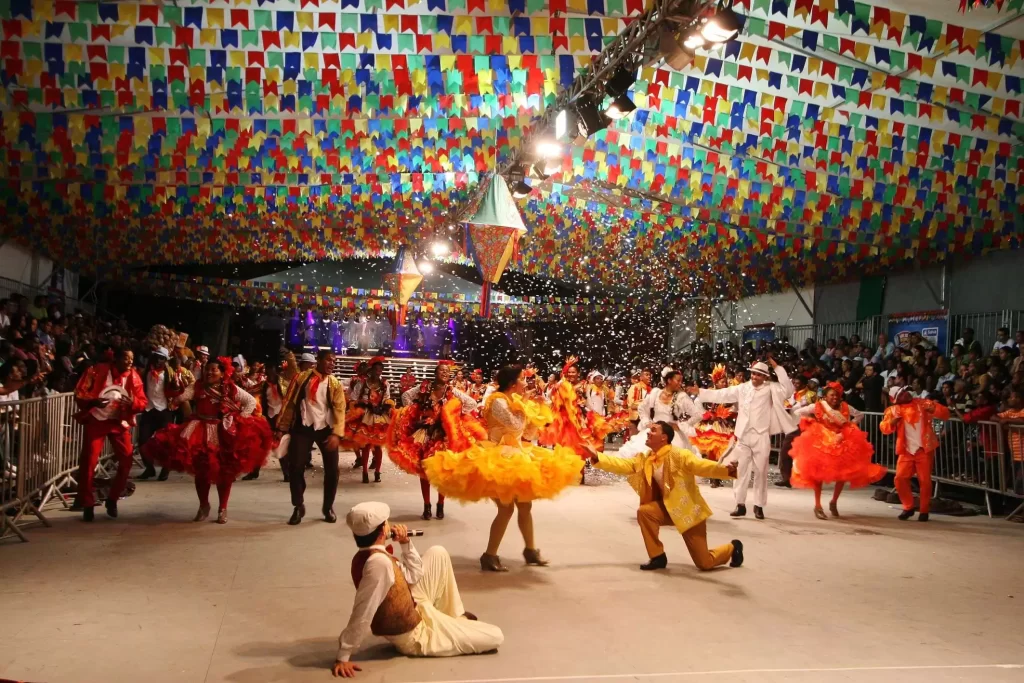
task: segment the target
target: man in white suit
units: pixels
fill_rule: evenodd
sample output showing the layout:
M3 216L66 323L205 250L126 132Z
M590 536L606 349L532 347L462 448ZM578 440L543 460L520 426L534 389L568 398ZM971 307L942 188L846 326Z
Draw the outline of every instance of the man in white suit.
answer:
M769 382L770 370L765 362L757 362L750 368L751 380L725 389L700 389L698 396L700 403L737 403L738 413L734 435L736 442L725 460L737 460L738 474L734 491L737 506L730 516L739 517L746 515L746 497L750 482L751 468L754 472L754 514L757 519L764 519L763 509L767 498L767 479L771 434L793 432L797 426L785 406L786 399L793 394L794 388L785 370L769 355L768 360L778 379L777 383Z

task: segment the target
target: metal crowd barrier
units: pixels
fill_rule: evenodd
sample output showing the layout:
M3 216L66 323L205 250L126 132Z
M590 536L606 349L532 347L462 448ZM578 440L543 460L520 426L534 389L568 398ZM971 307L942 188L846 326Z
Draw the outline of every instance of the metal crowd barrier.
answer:
M1024 426L1005 427L999 423L988 421L968 423L953 418L952 420L934 420L933 427L938 438L939 446L935 454L932 475L935 497L939 494L941 484L984 491L988 513L992 516L991 494L1024 498L1024 463L1019 459L1024 443ZM882 413L864 413L860 425L875 449L874 462L884 465L891 473L896 471L896 435L886 435L881 432ZM1014 457L1012 443L1018 444Z
M74 484L82 442L83 427L72 418L77 409L72 392L16 401L0 402L0 540L13 535L26 542L25 525L38 522L50 526L43 510L48 506L59 504L65 508L71 507L68 499L61 490ZM105 444L98 468L105 471L111 455L109 444Z

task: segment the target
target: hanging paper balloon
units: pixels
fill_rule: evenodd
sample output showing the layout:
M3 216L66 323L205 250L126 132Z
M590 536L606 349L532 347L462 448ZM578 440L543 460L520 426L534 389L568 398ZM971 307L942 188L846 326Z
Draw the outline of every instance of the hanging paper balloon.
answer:
M466 222L471 254L483 278L481 298L481 316L490 317L490 285L499 282L503 271L514 254L520 237L527 232L518 209L503 177L496 174L492 179L475 214Z
M396 319L398 324L404 324L409 300L422 281L423 277L414 259L404 246L399 249L395 262L394 271L384 276L384 282L390 289L398 304L398 311Z

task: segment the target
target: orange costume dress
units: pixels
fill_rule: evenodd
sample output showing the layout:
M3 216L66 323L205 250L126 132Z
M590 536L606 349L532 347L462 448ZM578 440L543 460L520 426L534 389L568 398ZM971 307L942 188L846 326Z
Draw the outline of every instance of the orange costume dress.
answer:
M408 404L396 411L389 428L386 441L388 455L399 468L411 474L425 478L421 461L432 456L438 450L465 450L477 440L486 439L486 432L477 420L467 414L478 408L476 402L467 395L457 391L449 385L439 400L433 400L431 382L424 382L419 388L415 388L403 395L403 402Z
M690 438L691 443L696 446L704 458L715 461L719 460L729 447L733 438L737 415L735 404L716 404L710 406L704 413L702 420L695 427L696 435ZM726 378L726 370L724 365L719 364L715 366L710 376L713 385Z
M949 409L931 400L914 398L910 403L891 405L885 413L879 429L885 434L897 433L896 452L898 456L895 479L895 486L905 511L913 510L913 495L909 480L916 472L920 489L920 503L919 512L928 514L932 490L931 477L934 453L940 444L932 426L932 419L949 420Z
M852 487L862 487L879 480L886 474L886 467L871 462L874 451L873 446L868 442L866 433L857 427L851 419L851 409L845 401L835 410L824 401L818 401L815 405L814 414L801 419L800 434L793 441L790 452L793 462L793 469L790 482L795 486L803 488L813 488L816 483L835 482L845 482Z

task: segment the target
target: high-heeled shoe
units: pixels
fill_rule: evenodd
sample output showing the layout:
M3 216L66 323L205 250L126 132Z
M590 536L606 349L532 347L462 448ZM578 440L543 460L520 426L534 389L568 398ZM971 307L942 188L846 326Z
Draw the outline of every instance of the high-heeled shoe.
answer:
M542 557L539 549L524 548L523 555L527 565L542 566L548 566L549 562Z
M815 517L820 520L826 520L828 519L821 507L815 507L814 510Z
M424 504L424 509L422 514L421 519L425 521L428 521L432 519L432 515L431 504L428 502Z
M435 515L436 519L441 520L445 519L444 504L439 502L436 506L436 511Z
M209 515L210 511L210 506L203 506L201 505L198 510L192 522L201 522L207 519Z
M508 568L501 563L499 556L495 555L490 555L485 552L480 558L481 569L485 571L499 572L509 572Z
M837 504L834 500L832 503L831 501L829 506L830 514L834 517L839 518L840 514L838 510Z
M227 513L226 509L220 509L218 515L218 519L217 517L216 523L221 524L226 524L228 520Z

